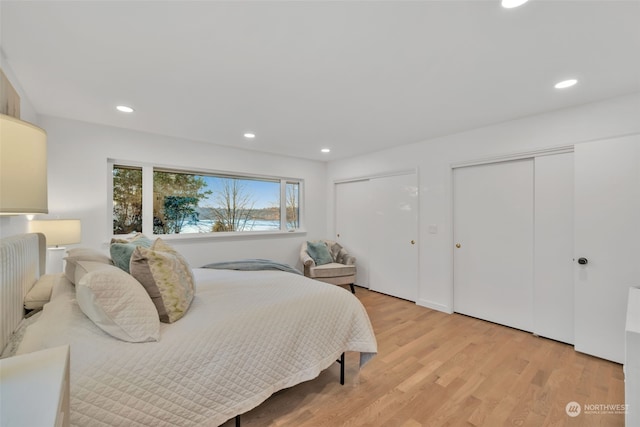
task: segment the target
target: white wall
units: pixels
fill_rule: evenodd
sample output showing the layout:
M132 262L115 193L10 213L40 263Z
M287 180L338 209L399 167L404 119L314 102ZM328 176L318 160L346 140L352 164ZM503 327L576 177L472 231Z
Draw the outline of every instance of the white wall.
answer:
M451 313L453 306L451 192L451 164L455 163L568 145L594 140L640 132L640 92L631 95L529 117L374 153L330 163L328 169L328 229L331 235L335 234L334 197L333 183L338 180L369 176L391 171L417 167L419 171L420 201L419 245L420 255L418 304ZM438 234L428 234L428 226L433 224L438 226Z
M195 267L210 262L246 258L268 258L294 265L298 262L299 245L308 238L323 237L326 227L326 212L323 197L313 197L326 194L326 163L273 155L156 135L46 116L41 116L40 125L47 131L48 137L49 218L78 218L82 220L82 245L101 249L108 253L107 243L111 237L109 201L107 196L109 177L107 159L130 160L162 165L264 175L304 178L307 234L289 233L281 235L232 238L184 239L170 241Z

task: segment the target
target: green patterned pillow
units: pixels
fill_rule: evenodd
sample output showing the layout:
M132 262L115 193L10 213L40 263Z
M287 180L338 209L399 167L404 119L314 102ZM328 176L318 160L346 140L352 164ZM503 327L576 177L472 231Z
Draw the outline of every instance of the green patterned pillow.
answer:
M142 234L140 233L130 239L118 238L111 239L110 250L111 257L113 264L130 274L130 260L136 247L141 246L148 248L152 246L152 241Z
M317 266L332 263L333 260L327 246L324 242L311 242L307 241L307 251L309 255L314 261Z
M182 317L187 311L192 301L195 291L195 283L192 271L186 260L170 246L158 238L149 249L141 246L136 247L132 254L130 266L132 276L142 284L154 303L159 314L160 321L166 323L173 323Z

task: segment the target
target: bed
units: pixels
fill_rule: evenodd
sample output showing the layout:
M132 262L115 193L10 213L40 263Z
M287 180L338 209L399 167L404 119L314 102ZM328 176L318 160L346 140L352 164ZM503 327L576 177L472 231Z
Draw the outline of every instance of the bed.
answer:
M182 318L172 323L160 323L158 341L130 343L120 340L106 333L84 314L76 300L76 287L63 275L59 275L53 287L51 299L36 318L22 319L24 296L42 273L44 242L39 234L26 234L5 239L1 241L2 263L2 349L11 341L17 355L69 343L71 350L71 425L98 426L217 426L257 406L275 392L314 378L348 351L359 352L361 366L377 352L376 341L366 312L358 300L346 290L285 271L236 271L220 269L193 268L195 294L188 310Z

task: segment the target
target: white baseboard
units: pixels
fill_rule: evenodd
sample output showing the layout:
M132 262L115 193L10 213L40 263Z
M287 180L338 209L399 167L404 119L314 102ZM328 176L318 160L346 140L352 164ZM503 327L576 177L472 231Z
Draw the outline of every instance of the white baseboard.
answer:
M417 305L435 310L449 314L453 313L452 307L442 304L426 300L420 300L416 301Z

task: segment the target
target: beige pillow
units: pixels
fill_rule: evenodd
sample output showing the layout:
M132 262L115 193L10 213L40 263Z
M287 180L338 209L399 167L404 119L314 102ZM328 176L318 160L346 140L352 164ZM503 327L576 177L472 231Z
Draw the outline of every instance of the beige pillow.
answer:
M28 310L34 310L42 308L50 299L53 286L56 281L60 276L60 274L45 274L38 279L38 280L28 292L25 297L24 302L24 308Z
M110 257L99 251L94 249L81 247L82 248L75 248L67 250L67 257L64 258L66 262L65 271L65 275L71 283L75 284L75 271L78 261L91 261L111 265L112 263Z
M77 270L83 269L84 273L76 284L76 299L82 311L101 329L116 338L130 342L138 342L157 341L159 337L159 329L160 325L157 311L154 304L141 284L130 275L115 266L92 262L86 262L80 261Z
M195 283L192 271L186 260L170 246L160 239L157 239L150 248L136 247L132 255L130 265L131 275L139 281L145 288L155 305L161 322L172 323L184 316L190 305L195 292Z

